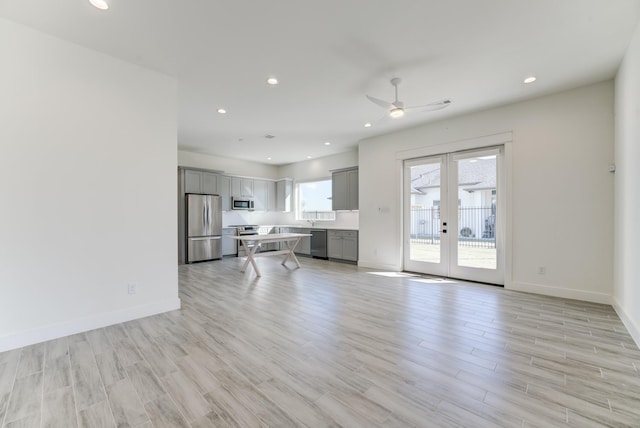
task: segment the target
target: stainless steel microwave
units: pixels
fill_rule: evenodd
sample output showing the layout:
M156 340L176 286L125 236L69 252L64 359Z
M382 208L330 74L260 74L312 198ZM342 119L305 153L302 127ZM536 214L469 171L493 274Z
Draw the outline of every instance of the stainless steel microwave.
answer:
M253 198L241 197L232 197L232 209L235 210L253 210L254 208L254 200Z

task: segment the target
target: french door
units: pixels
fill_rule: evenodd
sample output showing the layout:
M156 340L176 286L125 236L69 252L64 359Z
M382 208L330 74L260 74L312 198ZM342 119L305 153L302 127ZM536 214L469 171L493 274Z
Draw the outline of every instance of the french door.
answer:
M405 270L435 275L504 285L504 219L503 146L438 155L404 161L404 248L403 261Z

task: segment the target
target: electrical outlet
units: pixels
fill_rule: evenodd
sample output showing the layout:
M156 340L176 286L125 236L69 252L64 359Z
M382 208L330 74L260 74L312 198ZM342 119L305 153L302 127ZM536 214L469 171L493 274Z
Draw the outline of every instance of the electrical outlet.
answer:
M129 295L133 295L137 293L137 284L135 283L129 283L128 286L128 293Z
M538 274L542 275L546 274L546 267L542 266L541 265L538 269Z

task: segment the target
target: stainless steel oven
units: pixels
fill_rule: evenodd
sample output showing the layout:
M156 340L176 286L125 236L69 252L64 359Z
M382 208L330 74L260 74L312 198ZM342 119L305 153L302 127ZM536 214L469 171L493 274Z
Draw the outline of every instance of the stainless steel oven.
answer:
M256 225L231 225L230 227L236 228L236 232L237 236L258 235L260 226ZM246 252L241 242L238 242L237 251L238 251L237 256L240 257L246 257ZM248 243L250 247L257 244L253 241L249 241Z

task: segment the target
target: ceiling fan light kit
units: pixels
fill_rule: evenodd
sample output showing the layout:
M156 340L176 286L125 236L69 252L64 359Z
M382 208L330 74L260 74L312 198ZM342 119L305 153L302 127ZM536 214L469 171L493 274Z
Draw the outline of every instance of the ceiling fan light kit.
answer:
M97 8L101 10L105 10L109 9L109 6L106 0L89 0L92 5Z
M393 102L389 102L367 95L366 96L371 102L384 108L388 111L389 116L392 118L399 118L404 116L405 112L414 111L433 111L442 109L447 107L451 104L451 100L447 99L423 105L407 107L398 99L398 86L402 80L395 76L390 82L393 87L394 85L395 93L395 99Z
M395 118L399 118L405 115L404 109L397 107L396 108L392 108L389 113L390 117Z

